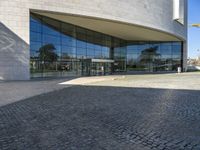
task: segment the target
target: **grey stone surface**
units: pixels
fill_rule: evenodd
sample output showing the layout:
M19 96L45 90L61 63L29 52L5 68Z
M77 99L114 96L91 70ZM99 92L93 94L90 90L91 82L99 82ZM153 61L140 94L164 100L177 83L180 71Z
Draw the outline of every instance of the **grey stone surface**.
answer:
M199 90L190 90L150 88L128 87L115 87L94 85L92 86L74 86L48 93L30 98L0 107L0 149L8 150L9 149L45 149L94 150L150 150L199 150L200 146L200 123L200 101ZM143 76L142 78L148 79Z

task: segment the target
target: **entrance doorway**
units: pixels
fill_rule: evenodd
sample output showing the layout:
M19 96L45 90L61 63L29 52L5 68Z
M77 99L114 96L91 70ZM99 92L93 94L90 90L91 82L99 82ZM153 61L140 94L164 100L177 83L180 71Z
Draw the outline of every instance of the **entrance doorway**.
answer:
M108 75L112 73L112 68L114 61L114 60L98 59L87 59L81 62L81 75L86 76L95 76Z

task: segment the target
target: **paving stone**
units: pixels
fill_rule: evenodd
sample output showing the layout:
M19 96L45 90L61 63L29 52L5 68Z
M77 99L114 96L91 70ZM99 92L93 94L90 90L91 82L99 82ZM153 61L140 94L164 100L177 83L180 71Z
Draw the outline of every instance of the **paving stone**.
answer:
M200 98L198 90L184 90L158 89L114 87L84 86L73 86L67 88L44 94L23 100L7 105L0 107L0 149L6 150L15 149L36 149L83 150L199 150L200 146L200 126L199 122L200 118Z

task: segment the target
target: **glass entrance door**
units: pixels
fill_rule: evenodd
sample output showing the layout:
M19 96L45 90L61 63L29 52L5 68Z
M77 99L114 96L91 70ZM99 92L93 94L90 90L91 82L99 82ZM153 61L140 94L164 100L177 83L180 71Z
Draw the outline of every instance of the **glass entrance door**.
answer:
M112 73L111 65L112 67L111 63L107 62L92 62L91 65L91 75L95 76L108 75Z
M85 76L90 76L91 74L91 65L90 67L91 63L87 61L80 61L82 62L78 62L77 65L78 66L77 69L78 67L77 73L78 75Z
M96 60L99 62L94 62L94 60L88 59L83 59L78 62L77 63L77 74L83 76L99 76L108 75L112 73L112 67L114 62L106 60L102 61L103 60Z

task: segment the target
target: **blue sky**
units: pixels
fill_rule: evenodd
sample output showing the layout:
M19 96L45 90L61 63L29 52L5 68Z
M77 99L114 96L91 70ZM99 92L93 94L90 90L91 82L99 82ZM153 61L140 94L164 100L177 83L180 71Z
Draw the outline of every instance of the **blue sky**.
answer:
M200 56L200 51L197 51L198 49L200 50L200 28L196 28L192 27L194 28L189 27L188 32L188 56L192 58L196 58L199 54ZM200 23L200 0L188 0L189 4L188 13L189 11L188 22L189 24L196 23Z

